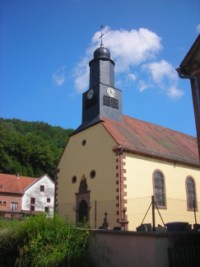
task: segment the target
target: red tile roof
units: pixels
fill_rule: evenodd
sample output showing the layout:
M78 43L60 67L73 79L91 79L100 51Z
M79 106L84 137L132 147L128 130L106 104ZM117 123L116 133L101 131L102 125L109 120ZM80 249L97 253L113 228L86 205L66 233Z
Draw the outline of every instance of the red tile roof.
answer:
M19 176L7 174L0 174L0 193L12 193L23 194L26 189L36 182L37 182L39 178L35 178L29 177Z
M124 115L121 122L114 121L107 118L101 118L104 126L107 130L121 147L126 150L136 154L141 154L152 157L180 163L187 164L200 167L198 155L197 139L191 136L160 126L150 123L135 119Z

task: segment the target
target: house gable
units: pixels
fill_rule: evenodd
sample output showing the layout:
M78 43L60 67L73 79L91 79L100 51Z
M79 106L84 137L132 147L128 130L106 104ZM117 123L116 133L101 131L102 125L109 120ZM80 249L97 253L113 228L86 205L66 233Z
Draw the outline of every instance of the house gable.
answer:
M49 216L53 216L54 210L54 199L55 187L54 182L50 179L48 175L45 174L45 175L39 178L38 178L37 182L33 184L27 189L26 189L24 194L22 198L22 209L23 211L27 211L31 209L35 211L44 212L45 212L45 207L47 212L48 209ZM34 203L31 203L31 199L34 199Z
M116 156L112 149L118 145L113 138L106 130L101 123L92 126L71 136L66 147L58 166L59 170L57 184L57 200L59 213L64 217L68 214L74 221L76 217L76 194L80 192L80 185L82 180L85 179L87 184L87 191L90 191L90 205L93 205L90 216L94 217L94 203L97 199L102 203L106 203L105 200L112 200L113 210L116 214L116 195L119 194L115 191L117 187L116 182ZM101 213L102 215L100 219L102 221L106 210L106 206Z

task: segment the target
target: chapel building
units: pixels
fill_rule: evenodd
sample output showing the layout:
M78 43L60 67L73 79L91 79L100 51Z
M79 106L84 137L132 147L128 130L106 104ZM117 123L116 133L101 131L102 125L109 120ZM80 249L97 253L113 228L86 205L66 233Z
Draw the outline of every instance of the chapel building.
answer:
M82 102L82 122L69 139L58 165L58 169L56 189L56 203L59 214L65 218L67 217L76 223L86 217L91 228L97 228L106 226L110 229L117 227L129 230L135 230L142 223L152 223L151 214L145 216L153 196L159 212L156 212L156 225L176 221L187 222L192 225L200 221L200 167L198 153L197 139L186 134L127 116L122 114L122 91L115 87L114 70L115 63L111 58L110 51L102 45L94 51L93 59L89 63L90 70L89 89L83 93Z

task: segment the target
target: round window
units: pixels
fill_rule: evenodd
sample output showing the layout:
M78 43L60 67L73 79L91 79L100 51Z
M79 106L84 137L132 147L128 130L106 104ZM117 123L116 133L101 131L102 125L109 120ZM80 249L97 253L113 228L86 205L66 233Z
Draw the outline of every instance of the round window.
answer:
M77 179L77 177L75 176L72 177L72 182L73 184L76 183Z
M86 145L86 141L85 138L82 142L82 145L85 146Z
M93 178L95 178L96 174L96 171L94 170L93 169L90 173L90 177Z

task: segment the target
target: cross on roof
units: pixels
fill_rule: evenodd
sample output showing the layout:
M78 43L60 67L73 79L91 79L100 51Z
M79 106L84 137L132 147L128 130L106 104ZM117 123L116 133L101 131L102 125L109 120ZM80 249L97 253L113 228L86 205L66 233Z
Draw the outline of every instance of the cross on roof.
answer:
M100 47L101 46L102 48L103 44L103 35L104 37L105 33L103 33L103 30L104 26L102 24L100 28L101 28L101 34L99 38L100 39L101 39Z

